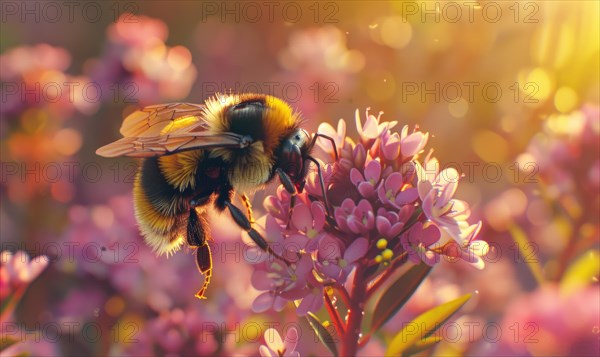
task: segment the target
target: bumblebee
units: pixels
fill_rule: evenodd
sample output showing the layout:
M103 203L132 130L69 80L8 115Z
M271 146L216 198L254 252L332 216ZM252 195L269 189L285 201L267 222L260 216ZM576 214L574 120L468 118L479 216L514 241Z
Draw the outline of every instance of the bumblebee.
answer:
M263 237L252 226L252 210L246 194L262 187L277 177L294 199L296 192L302 192L310 163L314 162L319 170L321 188L325 198L325 190L319 164L310 154L318 136L329 140L335 146L331 138L318 133L311 137L302 127L303 118L285 102L271 95L248 94L218 94L206 100L204 104L180 103L147 106L126 116L120 129L123 138L97 149L96 154L105 157L128 156L142 158L134 181L133 196L135 215L144 240L158 254L173 254L184 242L194 248L198 269L206 278L196 297L203 299L212 275L212 258L208 242L210 235L206 209L212 204L219 211L228 210L236 224L246 231L259 247L279 259L285 260L274 252ZM246 207L247 215L231 202L235 192L239 193Z

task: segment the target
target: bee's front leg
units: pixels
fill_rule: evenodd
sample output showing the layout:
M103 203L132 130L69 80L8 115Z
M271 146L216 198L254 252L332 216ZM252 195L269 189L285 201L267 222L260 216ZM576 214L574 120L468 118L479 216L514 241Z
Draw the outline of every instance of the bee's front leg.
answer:
M240 194L240 198L244 204L245 205L248 217L248 221L249 220L251 224L255 223L252 212L252 206L250 201L246 194L242 194L241 196Z
M245 230L254 242L263 250L278 259L284 262L288 265L290 264L287 260L272 250L268 242L264 239L260 233L253 228L250 221L239 208L234 205L230 200L225 200L224 205L228 208L230 212L232 217L238 226Z
M290 205L288 215L288 225L291 220L292 212L295 205L296 197L298 192L290 177L280 168L277 168L276 171L279 177L280 181L286 190L291 196L290 201Z

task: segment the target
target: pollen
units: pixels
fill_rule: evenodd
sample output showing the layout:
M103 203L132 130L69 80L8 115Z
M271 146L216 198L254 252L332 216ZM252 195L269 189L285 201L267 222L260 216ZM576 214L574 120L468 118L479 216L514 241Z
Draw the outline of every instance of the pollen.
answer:
M378 240L376 244L377 248L381 250L385 249L387 247L388 241L384 238L382 238Z
M386 249L382 252L381 256L382 256L384 260L388 261L392 259L393 255L393 251L390 249Z
M375 262L377 263L381 263L383 260L383 259L381 255L377 255L375 258Z

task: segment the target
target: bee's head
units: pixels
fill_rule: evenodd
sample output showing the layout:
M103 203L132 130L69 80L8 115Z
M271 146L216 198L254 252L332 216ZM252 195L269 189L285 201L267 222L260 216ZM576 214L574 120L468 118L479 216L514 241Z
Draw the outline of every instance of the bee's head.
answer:
M314 144L312 141L310 136L306 130L302 129L298 129L283 139L279 156L279 166L290 178L299 192L302 192L305 183L305 179L308 172L309 161L308 162L311 149Z

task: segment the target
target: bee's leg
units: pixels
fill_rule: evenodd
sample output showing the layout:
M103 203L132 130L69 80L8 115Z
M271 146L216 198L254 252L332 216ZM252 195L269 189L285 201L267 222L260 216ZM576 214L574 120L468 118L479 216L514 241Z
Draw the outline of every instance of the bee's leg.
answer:
M210 283L210 281L212 274L212 257L210 248L207 242L201 246L196 249L196 260L197 266L200 272L205 276L205 280L201 289L197 292L195 296L200 299L206 299L205 293L206 289Z
M292 212L296 200L297 190L291 179L281 168L277 168L276 171L279 177L280 181L286 190L291 196L290 201L290 205L288 215L288 225L291 220Z
M205 277L203 285L196 295L197 298L201 299L205 299L205 292L210 282L212 274L212 258L210 248L207 242L208 232L208 224L202 215L198 216L196 209L192 207L188 218L187 234L186 238L189 245L196 248L196 261L198 269Z
M246 208L248 219L249 220L251 224L255 223L252 212L252 206L250 201L246 194L241 194L240 197Z
M288 261L272 250L268 243L260 234L260 233L253 228L251 223L241 210L233 204L230 200L225 200L224 204L229 210L234 221L243 229L248 232L248 234L251 238L261 249L289 265Z

